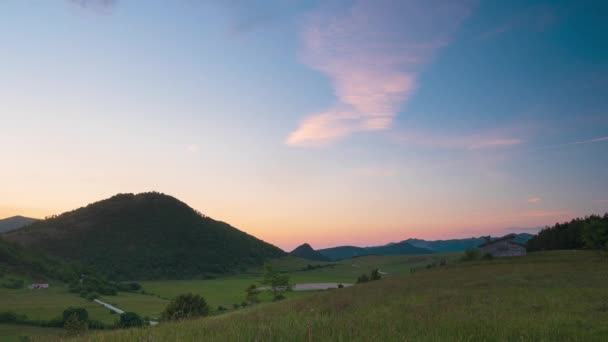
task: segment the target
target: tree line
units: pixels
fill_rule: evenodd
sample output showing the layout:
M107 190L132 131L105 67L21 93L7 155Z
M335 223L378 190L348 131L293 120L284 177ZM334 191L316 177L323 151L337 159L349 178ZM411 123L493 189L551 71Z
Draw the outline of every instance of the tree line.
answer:
M608 212L603 216L593 215L582 218L576 218L568 222L557 223L553 226L544 228L527 243L527 248L528 252L545 250L566 249L597 249L608 250Z

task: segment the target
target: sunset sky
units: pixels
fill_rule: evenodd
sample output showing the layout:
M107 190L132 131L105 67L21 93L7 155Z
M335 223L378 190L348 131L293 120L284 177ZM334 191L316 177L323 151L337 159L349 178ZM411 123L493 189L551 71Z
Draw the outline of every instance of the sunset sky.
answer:
M376 245L413 237L432 239L466 237L520 231L608 210L608 1L353 1L53 0L0 0L0 218L16 215L39 217L71 210L118 193L160 191L176 197L204 213L288 250L306 241L318 248L347 244Z

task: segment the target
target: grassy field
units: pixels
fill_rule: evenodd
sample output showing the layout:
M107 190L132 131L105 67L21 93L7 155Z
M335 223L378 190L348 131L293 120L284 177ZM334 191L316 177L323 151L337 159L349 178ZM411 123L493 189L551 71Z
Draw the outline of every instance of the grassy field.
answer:
M49 320L57 317L61 317L64 310L70 306L77 307L82 307L87 309L91 318L97 320L107 323L111 323L116 319L116 315L110 315L109 311L98 304L82 298L75 294L68 292L65 286L58 284L54 284L48 289L41 290L19 289L0 289L0 299L1 307L0 311L12 311L18 314L24 314L31 320Z
M290 283L299 283L332 282L341 283L354 283L362 273L370 273L373 268L380 268L389 277L401 274L409 274L411 268L422 268L436 260L443 259L453 260L461 254L453 254L414 256L399 255L393 256L368 256L337 262L320 262L306 260L290 256L273 260L271 264L277 270L291 273ZM172 298L180 294L191 292L202 295L206 300L212 309L222 306L228 308L232 308L232 304L238 304L244 300L245 290L251 284L261 285L262 278L259 270L252 270L246 275L206 280L179 280L145 281L140 282L147 292L152 293L166 299ZM287 293L288 298L306 295L306 293L296 292ZM317 265L328 266L304 271L308 265ZM262 294L261 299L265 301L270 301L272 297L268 294ZM139 312L139 305L131 306L133 311Z
M90 334L85 339L91 341L170 341L183 340L232 341L307 341L309 323L314 341L516 341L527 340L550 341L608 341L608 258L593 252L573 251L535 253L525 257L466 263L452 263L447 266L418 272L405 276L392 276L378 281L349 288L322 292L277 303L269 303L217 316L185 322L164 324L160 327Z
M58 339L65 336L65 330L58 328L47 328L26 326L9 324L0 324L0 342L20 342L26 340L29 338Z
M143 317L158 318L170 299L180 294L191 292L201 294L214 312L220 305L231 310L234 304L241 304L244 300L246 287L252 284L261 285L261 269L253 269L244 275L206 280L182 280L144 281L140 282L147 292L154 295L146 295L130 293L121 293L116 296L105 296L100 299L123 310L136 312ZM339 262L316 262L289 256L272 261L273 267L278 270L291 273L291 283L338 282L353 283L360 274L369 272L376 267L388 273L387 278L401 274L409 274L411 267L422 268L435 259L445 258L447 256L435 255L420 256L368 256ZM10 289L0 289L0 311L8 310L27 315L30 320L49 320L60 316L65 308L72 306L86 308L91 318L111 325L118 317L99 305L68 292L64 284L54 283L48 290ZM0 329L0 337L16 338L19 329ZM294 298L313 294L310 292L289 292L286 297ZM264 302L270 302L272 298L269 293L262 293L259 298ZM302 271L309 265L331 266Z

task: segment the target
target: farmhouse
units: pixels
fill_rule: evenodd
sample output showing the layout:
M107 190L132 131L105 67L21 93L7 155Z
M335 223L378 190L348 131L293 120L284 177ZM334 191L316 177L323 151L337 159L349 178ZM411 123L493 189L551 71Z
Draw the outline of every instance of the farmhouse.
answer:
M489 254L495 257L506 257L519 256L526 255L526 246L523 244L514 241L516 234L510 234L500 238L492 240L486 237L486 242L480 245L479 244L479 249L482 254Z
M34 283L29 286L30 289L45 289L49 288L49 284L47 283Z

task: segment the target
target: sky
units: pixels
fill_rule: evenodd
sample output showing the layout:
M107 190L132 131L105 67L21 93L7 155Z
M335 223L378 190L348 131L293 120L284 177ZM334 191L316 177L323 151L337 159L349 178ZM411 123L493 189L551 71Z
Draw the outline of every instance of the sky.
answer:
M377 245L409 238L442 239L529 231L579 216L608 212L608 13L606 1L436 1L158 0L0 0L0 218L21 214L38 218L71 210L116 194L160 191L176 197L205 214L287 250L308 241L315 249L339 245Z

